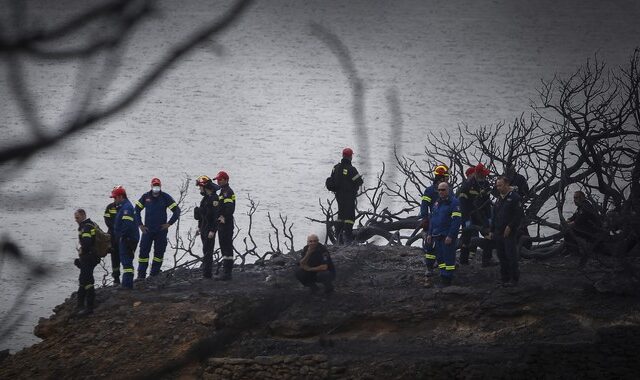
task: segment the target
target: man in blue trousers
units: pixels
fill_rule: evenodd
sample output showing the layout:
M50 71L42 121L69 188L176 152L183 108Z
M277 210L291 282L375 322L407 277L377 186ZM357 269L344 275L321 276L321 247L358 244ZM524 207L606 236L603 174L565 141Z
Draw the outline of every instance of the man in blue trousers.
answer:
M113 230L116 236L119 246L120 261L122 265L123 269L121 284L124 289L133 289L133 275L134 271L133 266L134 253L139 240L139 232L134 219L134 207L128 199L125 188L121 186L115 186L112 191L111 196L116 204L117 212L114 222Z
M450 193L449 184L445 182L438 183L438 199L433 206L427 238L427 244L434 243L441 280L440 286L445 287L451 285L453 278L455 269L456 249L456 244L461 223L462 214L460 210L460 205L458 199Z
M142 232L142 236L140 242L140 247L138 271L138 278L142 279L146 277L149 260L149 255L152 243L154 246L154 252L150 274L152 276L159 274L167 244L167 236L169 227L177 221L180 215L180 210L173 198L167 193L162 192L160 179L154 177L151 181L151 190L141 196L139 200L135 202L135 219L137 224ZM167 220L167 208L173 213L168 222ZM145 219L144 223L142 222L141 213L145 209Z

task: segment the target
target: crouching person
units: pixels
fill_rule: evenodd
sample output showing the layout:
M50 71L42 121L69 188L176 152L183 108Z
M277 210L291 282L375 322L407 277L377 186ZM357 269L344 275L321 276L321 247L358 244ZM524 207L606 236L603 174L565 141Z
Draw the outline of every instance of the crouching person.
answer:
M316 293L319 289L317 283L323 283L325 294L331 294L334 289L333 282L335 278L335 268L328 251L326 247L319 243L318 235L312 234L307 237L307 245L303 248L302 257L296 270L296 277L305 287L309 287L312 293Z
M78 305L77 303L76 315L81 316L87 315L93 313L95 296L93 271L99 260L96 254L95 246L96 230L94 223L87 217L86 212L82 209L77 209L74 214L74 218L78 224L79 250L79 258L75 260L75 265L80 268L79 285L77 295Z

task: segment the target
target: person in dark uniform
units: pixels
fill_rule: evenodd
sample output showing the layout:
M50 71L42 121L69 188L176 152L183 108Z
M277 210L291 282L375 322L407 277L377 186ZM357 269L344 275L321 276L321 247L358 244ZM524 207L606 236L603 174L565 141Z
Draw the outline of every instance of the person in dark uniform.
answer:
M425 189L421 197L420 218L421 222L420 226L423 230L423 234L424 236L422 249L427 267L425 275L426 279L425 286L431 286L431 282L430 277L433 277L434 273L434 268L436 261L436 257L435 246L433 242L429 244L426 243L426 237L428 232L430 221L430 217L433 207L433 206L439 197L437 189L439 184L448 180L449 176L449 171L447 166L443 165L437 165L432 172L434 176L432 185Z
M115 285L120 284L120 260L118 248L118 242L115 235L113 228L114 223L117 212L117 206L115 202L107 204L104 214L104 220L107 227L107 233L109 233L111 237L111 247L110 254L112 266L112 275Z
M94 280L93 271L99 260L96 254L95 245L96 228L94 222L87 218L85 210L79 209L74 212L74 219L78 224L79 250L79 258L75 260L75 264L80 268L79 282L79 286L77 294L77 310L76 315L82 316L93 313L95 298Z
M442 182L437 186L438 198L433 206L429 228L426 240L427 244L434 244L439 268L441 281L440 286L444 287L451 286L456 266L455 262L456 244L461 223L462 216L459 201L455 196L451 194L450 185L446 182ZM431 284L425 283L428 288Z
M224 171L220 171L215 178L220 188L220 194L218 197L219 204L218 229L218 235L223 264L223 275L215 278L219 280L227 281L232 279L232 271L234 258L233 256L234 250L233 246L234 214L236 202L236 195L229 185L229 175Z
M167 236L169 227L175 223L180 217L180 208L171 196L161 190L161 180L155 177L151 181L151 190L141 196L139 200L135 202L135 216L136 222L142 233L140 245L138 272L138 278L142 279L146 277L146 273L149 262L149 254L153 243L154 251L150 274L152 276L159 275L167 243ZM167 208L173 213L171 217L167 222ZM144 209L145 213L145 220L143 225L141 214Z
M353 228L355 223L356 211L356 199L358 190L363 183L363 178L352 164L353 150L347 147L343 149L341 162L335 165L332 170L331 177L336 187L335 194L338 205L338 217L336 231L337 238L339 244L350 244L353 240Z
M510 186L508 178L503 176L499 176L496 181L496 185L499 195L493 208L493 214L490 237L494 243L500 263L501 283L505 286L516 286L520 278L519 269L519 260L517 248L518 236L523 213L521 199L518 193Z
M117 186L112 189L111 197L114 198L118 211L115 218L113 226L113 230L119 245L120 262L122 263L123 271L121 285L123 289L133 289L133 276L134 272L133 265L135 250L140 239L139 231L135 222L134 216L135 212L134 207L128 199L124 186Z
M215 247L215 239L219 214L219 200L216 192L221 188L216 184L207 176L204 175L197 178L196 185L199 187L202 198L199 206L194 209L195 218L198 222L198 232L201 238L203 254L203 278L212 278L213 255Z
M312 234L307 237L307 244L302 251L302 258L299 263L299 267L296 268L295 275L302 285L310 288L311 293L316 293L319 289L317 285L318 282L323 284L325 294L331 294L334 290L333 282L336 275L335 268L327 249L323 244L319 243L318 235Z
M567 219L567 223L570 230L565 236L566 249L570 252L580 252L580 248L577 241L574 237L580 238L590 242L598 243L598 239L601 235L602 231L602 221L597 210L593 204L587 200L585 193L581 191L576 191L573 197L574 203L577 208L575 212L571 217Z
M481 162L474 169L473 174L462 183L458 192L463 218L463 229L461 239L460 264L465 265L469 264L470 247L469 249L471 238L479 236L479 231L488 230L491 214L490 185L486 179L490 173ZM483 255L483 262L491 258Z

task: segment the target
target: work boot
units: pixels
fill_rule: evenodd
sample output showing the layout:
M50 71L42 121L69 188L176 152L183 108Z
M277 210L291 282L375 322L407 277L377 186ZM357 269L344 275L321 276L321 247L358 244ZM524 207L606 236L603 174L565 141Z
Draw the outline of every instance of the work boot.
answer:
M88 307L86 308L80 309L76 314L76 316L81 317L87 316L91 314L93 314L93 309Z
M224 273L221 275L216 275L214 276L214 280L219 281L228 281L232 280L232 276L231 273Z

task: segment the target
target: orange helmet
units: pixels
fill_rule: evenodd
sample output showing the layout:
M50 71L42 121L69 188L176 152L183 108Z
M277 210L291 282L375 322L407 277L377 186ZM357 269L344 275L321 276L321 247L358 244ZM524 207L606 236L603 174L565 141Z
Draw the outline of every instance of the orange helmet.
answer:
M438 165L434 168L433 173L436 176L441 176L448 177L449 175L449 170L447 166L445 165Z
M122 196L126 197L126 191L124 187L120 185L117 185L112 189L111 196L109 197L114 198L118 196Z

